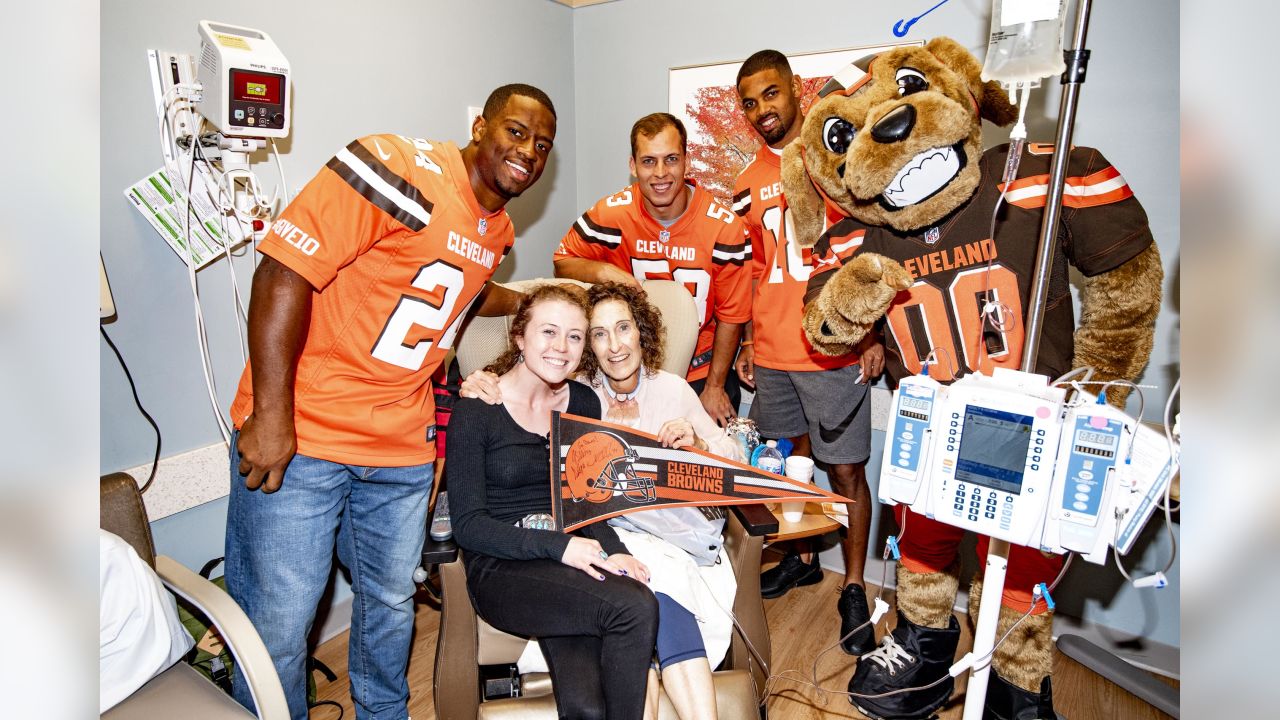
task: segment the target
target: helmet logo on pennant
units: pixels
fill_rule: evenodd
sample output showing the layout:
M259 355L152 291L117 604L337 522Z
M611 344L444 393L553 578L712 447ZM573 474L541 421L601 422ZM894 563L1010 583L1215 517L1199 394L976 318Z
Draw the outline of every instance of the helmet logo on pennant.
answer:
M604 503L620 495L632 503L642 504L655 502L657 498L653 478L639 475L635 467L639 455L620 435L606 431L593 431L582 436L572 443L565 457L565 478L574 502L586 501Z

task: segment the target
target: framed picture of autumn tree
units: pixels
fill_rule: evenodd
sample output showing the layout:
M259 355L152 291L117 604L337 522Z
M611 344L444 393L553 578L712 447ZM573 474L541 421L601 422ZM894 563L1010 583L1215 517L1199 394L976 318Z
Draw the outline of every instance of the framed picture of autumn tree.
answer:
M684 122L688 135L689 176L694 178L722 202L728 205L735 179L751 160L762 144L760 137L747 122L742 112L734 83L743 59L704 65L672 68L669 73L669 111ZM921 45L919 41L787 55L793 71L802 77L801 111L806 113L816 99L817 92L833 74L855 60L900 45Z

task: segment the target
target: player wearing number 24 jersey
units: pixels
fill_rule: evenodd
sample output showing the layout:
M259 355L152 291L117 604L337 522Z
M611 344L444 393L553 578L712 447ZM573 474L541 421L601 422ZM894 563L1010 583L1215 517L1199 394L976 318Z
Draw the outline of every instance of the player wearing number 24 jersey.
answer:
M685 285L693 295L701 326L695 352L686 379L691 382L707 377L717 321L740 323L750 320L750 246L745 242L744 229L737 217L692 180L684 180L693 190L686 211L669 227L664 227L644 209L639 182L602 199L580 216L565 235L553 259L581 258L609 263L641 279L670 279Z
M299 358L294 393L298 452L336 462L364 465L417 465L435 458L433 393L428 378L447 352L469 307L514 243L514 229L504 208L491 213L478 205L458 148L450 142L437 143L394 135L376 135L355 140L337 153L274 223L258 249L301 275L316 289L307 341ZM253 411L252 372L247 365L231 413L238 427Z
M255 271L249 313L249 357L231 412L236 429L229 448L231 492L227 510L226 569L228 591L260 633L280 679L292 720L307 718L306 641L336 554L352 575L353 604L350 646L364 649L349 669L352 700L360 717L406 717L409 692L405 674L413 630L413 570L420 562L436 456L434 404L430 377L448 351L468 310L503 314L519 294L486 284L515 239L504 205L536 182L545 167L556 134L555 110L545 92L528 85L504 85L491 93L465 147L395 135L368 135L341 148L273 222L259 249L264 255ZM236 700L252 710L253 695L238 673L231 689Z

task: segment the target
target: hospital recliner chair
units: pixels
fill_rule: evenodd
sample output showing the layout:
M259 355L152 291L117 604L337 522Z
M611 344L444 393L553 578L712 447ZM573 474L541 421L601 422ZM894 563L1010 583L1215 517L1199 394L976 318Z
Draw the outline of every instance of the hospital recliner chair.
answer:
M202 610L217 628L249 684L262 720L283 720L289 717L285 696L270 657L260 637L242 610L224 590L167 556L156 555L146 511L135 479L123 472L100 478L100 527L122 538L132 546L142 560L154 569L168 590ZM127 698L101 716L105 720L149 720L184 717L205 720L241 720L255 716L185 662L180 661L149 681Z
M423 565L439 564L442 602L434 675L435 715L443 720L479 718L486 720L531 720L558 717L549 677L544 673L531 673L519 679L521 696L483 701L479 666L514 665L528 641L494 629L476 615L467 592L464 565L453 542L437 543L428 539L423 555ZM732 509L726 525L724 546L739 582L732 610L738 622L726 659L713 675L720 719L759 719L758 705L772 651L759 588L760 563L763 535L777 530L776 519L759 505ZM667 333L666 359L662 369L683 376L694 351L699 324L692 296L676 282L655 280L643 283L649 299L662 312ZM507 346L510 317L476 318L461 334L455 349L463 377L486 365ZM665 693L660 693L659 720L676 720L675 711ZM531 280L505 285L523 291L544 282L575 282L566 280Z

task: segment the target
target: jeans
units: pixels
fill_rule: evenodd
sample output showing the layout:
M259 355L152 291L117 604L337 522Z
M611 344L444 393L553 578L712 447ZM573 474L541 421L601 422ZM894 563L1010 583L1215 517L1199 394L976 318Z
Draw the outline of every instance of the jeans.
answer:
M571 720L639 720L643 715L648 668L653 657L658 619L657 599L646 586L631 578L604 573L606 581L597 581L580 570L552 560L502 560L480 555L465 556L469 591L476 612L492 626L507 633L536 637L549 667L559 718Z
M328 583L336 544L338 559L351 573L353 597L349 648L349 671L356 716L359 720L404 720L407 716L408 689L406 672L414 619L414 569L420 564L429 495L434 476L432 464L404 467L369 467L345 465L296 454L287 468L281 489L271 494L246 490L238 469L237 434L233 435L230 451L231 490L226 537L226 573L228 590L258 630L276 666L293 720L306 720L306 673L307 641L320 599ZM237 672L233 682L233 695L245 708L255 709L248 687Z

